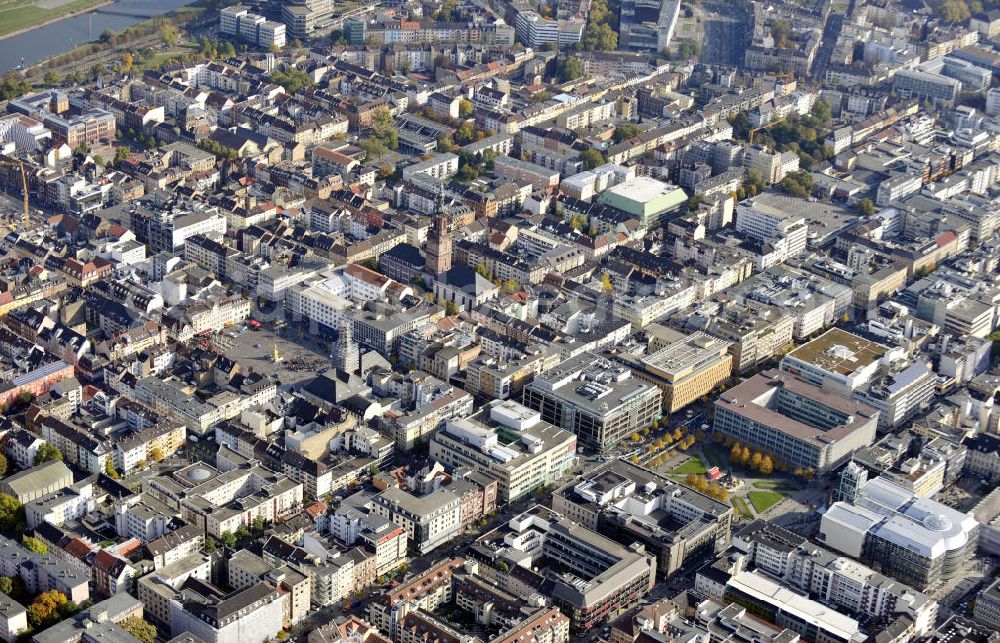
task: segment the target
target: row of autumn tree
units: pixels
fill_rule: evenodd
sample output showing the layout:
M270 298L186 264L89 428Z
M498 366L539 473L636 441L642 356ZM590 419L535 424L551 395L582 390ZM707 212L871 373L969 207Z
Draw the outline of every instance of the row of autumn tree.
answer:
M711 497L724 503L729 502L729 492L724 486L714 481L708 482L703 474L692 473L687 476L685 481L686 485L695 490Z
M772 474L775 469L791 473L805 480L812 480L815 476L815 469L798 467L792 470L782 461L769 453L756 450L752 451L748 446L738 443L732 443L730 453L730 462L735 465L739 465L765 476Z

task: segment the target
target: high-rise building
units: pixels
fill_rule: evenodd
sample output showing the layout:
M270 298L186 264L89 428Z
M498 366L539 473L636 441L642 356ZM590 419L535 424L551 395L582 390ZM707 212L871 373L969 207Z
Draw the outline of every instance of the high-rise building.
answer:
M852 503L858 499L862 487L867 482L868 472L864 467L852 461L844 469L841 473L838 495L840 501Z

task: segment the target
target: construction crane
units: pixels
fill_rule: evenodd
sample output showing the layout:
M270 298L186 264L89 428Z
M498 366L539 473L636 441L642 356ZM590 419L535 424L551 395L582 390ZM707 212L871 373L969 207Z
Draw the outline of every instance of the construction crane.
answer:
M749 145L753 145L754 143L755 134L759 131L768 129L776 125L782 121L778 120L760 126L755 128L750 128L749 132L748 141Z
M30 227L30 213L28 185L26 171L23 162L18 160L0 160L0 165L7 166L17 166L20 172L22 181L23 203L23 220L22 224L24 232ZM17 228L16 223L10 223L9 227L13 230Z

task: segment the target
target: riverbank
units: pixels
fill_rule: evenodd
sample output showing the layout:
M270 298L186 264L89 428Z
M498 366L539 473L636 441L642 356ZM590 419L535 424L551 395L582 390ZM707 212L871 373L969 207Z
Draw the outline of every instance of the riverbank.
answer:
M37 84L43 75L50 71L58 75L74 73L86 73L93 65L109 63L119 59L126 52L132 53L136 60L136 69L141 69L139 50L155 48L157 58L168 52L172 55L183 54L189 45L160 48L163 24L171 24L181 31L190 21L201 19L205 8L197 2L177 7L155 17L135 22L121 31L115 31L111 39L89 41L57 54L43 58L28 66L23 72L24 76ZM124 16L103 16L114 18L124 18Z
M50 9L38 6L38 2L22 7L18 7L0 11L0 41L23 34L54 23L64 19L87 13L95 9L112 4L114 0L78 0Z

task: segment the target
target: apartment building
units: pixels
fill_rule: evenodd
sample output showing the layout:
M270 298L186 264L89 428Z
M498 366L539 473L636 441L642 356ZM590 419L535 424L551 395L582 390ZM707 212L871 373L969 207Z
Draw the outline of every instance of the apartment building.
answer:
M393 641L397 640L397 628L399 619L398 608L405 602L418 609L431 612L453 600L454 576L466 570L467 565L476 565L461 558L449 558L432 566L427 570L386 592L368 604L368 620L381 631L386 632Z
M3 594L0 598L0 638L8 643L12 643L24 632L28 630L27 613L25 607Z
M309 578L311 585L311 601L313 606L329 606L348 597L372 584L375 579L375 558L357 546L348 550L333 549L327 550L323 555L291 544L273 535L265 542L263 549L263 560L269 564L276 566L286 563Z
M503 631L489 643L518 643L529 639L537 643L567 643L570 639L570 619L557 608L539 610L518 623Z
M289 565L271 565L261 557L243 548L230 557L227 567L228 586L236 590L243 590L254 586L261 582L270 582L289 596L285 604L286 609L282 623L289 624L296 624L306 617L311 607L311 579Z
M376 514L402 527L406 532L413 548L423 554L427 553L450 540L459 533L462 527L461 515L462 503L461 497L448 488L440 488L422 496L418 496L406 490L396 487L392 487L375 496L372 500L372 507Z
M52 555L40 555L28 550L18 543L0 535L0 574L5 577L19 577L29 593L33 595L52 590L57 591L65 595L68 600L81 603L89 599L90 595L89 584L90 578Z
M408 181L417 176L423 176L435 179L444 180L457 173L459 165L459 158L456 154L448 153L444 153L435 155L424 161L418 162L403 168L402 173L403 178Z
M495 171L499 176L503 176L514 181L528 181L535 190L545 191L552 190L559 185L560 171L554 170L509 156L498 156L495 161Z
M375 555L375 573L380 576L390 573L406 562L408 535L407 530L393 522L380 516L373 507L373 494L367 491L360 491L344 500L336 511L327 517L326 524L331 534L340 543L346 546L364 544Z
M241 526L249 527L257 516L269 523L292 514L302 507L303 485L280 473L276 473L251 463L223 472L204 462L197 462L165 476L160 476L144 479L144 491L178 512L184 520L199 527L217 539L225 532L233 533Z
M55 492L44 495L24 505L26 523L29 529L33 529L43 522L47 522L56 526L61 526L66 523L79 520L96 509L97 502L94 496L93 482L92 478L86 478L78 483Z
M428 442L432 434L444 423L451 419L463 417L472 414L474 406L474 397L462 389L444 384L433 397L415 409L395 419L393 430L395 435L397 448L403 451L411 451L417 444Z

